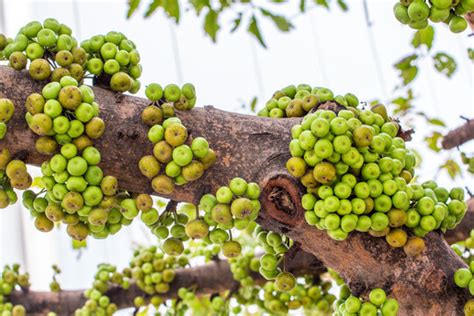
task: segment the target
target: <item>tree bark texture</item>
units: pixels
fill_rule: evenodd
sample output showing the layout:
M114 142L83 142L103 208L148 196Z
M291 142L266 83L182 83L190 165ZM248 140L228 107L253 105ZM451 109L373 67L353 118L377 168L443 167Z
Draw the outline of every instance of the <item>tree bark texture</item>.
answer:
M334 241L325 233L307 224L304 219L304 212L300 200L305 191L298 181L289 175L284 165L290 156L288 147L291 139L290 128L301 120L297 118L287 119L274 119L231 113L206 106L177 114L187 127L191 137L204 136L217 154L217 161L200 180L177 188L168 198L178 201L197 203L203 194L213 192L236 176L259 183L263 189L261 197L262 209L258 221L263 228L285 234L301 245L303 250L314 255L326 265L339 272L348 284L355 295L367 295L372 288L382 288L399 301L401 315L461 315L464 304L468 298L468 291L457 288L452 280L454 272L465 265L450 248L440 233L432 232L426 236L426 250L417 257L407 257L401 249L392 248L382 239L359 233L352 233L346 241ZM105 174L111 174L117 177L121 188L131 191L152 193L149 181L140 174L137 164L141 157L152 152L152 144L146 139L147 127L140 122L140 112L147 104L146 99L115 93L99 88L93 88L101 108L101 116L107 124L105 134L95 144L101 152L103 158L101 165ZM26 73L18 72L6 67L0 67L0 92L14 101L16 108L15 115L8 125L9 131L4 141L0 142L0 147L7 146L14 155L33 165L38 165L48 158L37 153L34 148L34 136L24 121L24 102L30 93L40 91L42 85L31 80Z
M473 139L474 139L474 120L473 119L465 121L466 123L451 131L446 135L444 137L442 141L442 145L443 149L451 149L455 147L459 146Z

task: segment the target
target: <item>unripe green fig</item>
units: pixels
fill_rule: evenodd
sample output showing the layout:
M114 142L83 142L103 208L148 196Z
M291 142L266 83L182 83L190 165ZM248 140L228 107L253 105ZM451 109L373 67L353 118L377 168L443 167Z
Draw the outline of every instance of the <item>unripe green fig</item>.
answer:
M409 6L407 11L408 15L412 22L420 22L425 20L429 17L430 10L428 6L424 1L425 0L414 0Z

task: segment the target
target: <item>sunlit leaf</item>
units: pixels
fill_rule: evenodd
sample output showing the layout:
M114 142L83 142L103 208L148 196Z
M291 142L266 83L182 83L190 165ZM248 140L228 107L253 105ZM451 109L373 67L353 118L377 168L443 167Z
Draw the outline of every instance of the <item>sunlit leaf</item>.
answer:
M240 27L242 19L242 13L239 13L235 19L233 20L233 24L234 24L230 32L234 32Z
M302 11L302 13L306 11L306 0L300 0L299 9L301 13Z
M451 178L451 179L455 179L456 177L457 176L461 174L461 169L458 163L455 161L451 159L448 159L444 164L440 166L440 169L445 169Z
M345 0L337 0L337 2L340 8L344 11L348 11L348 9L349 9L347 4Z
M256 17L253 15L250 21L247 31L256 37L259 42L263 47L267 48L260 31Z
M80 241L78 240L72 239L72 248L76 250L79 249L88 247L87 246L87 241L85 240Z
M129 0L128 3L127 19L128 17L129 19L138 8L139 4L140 4L141 0Z
M153 0L150 4L144 16L146 17L150 17L156 10L158 8L163 6L163 1L165 0Z
M188 2L190 2L196 12L197 15L199 15L203 8L208 7L210 7L210 0L191 0Z
M418 48L422 45L426 46L429 51L432 47L434 36L434 28L431 26L429 26L424 29L423 29L416 31L414 35L411 43L414 48Z
M453 57L444 52L440 52L433 56L433 58L434 66L438 72L439 72L445 75L449 78L453 75L457 68L457 64Z
M204 23L204 29L206 33L210 36L214 43L216 40L216 36L219 29L220 28L218 24L218 14L215 10L210 9L208 13L206 15Z
M441 119L431 118L433 119L428 119L428 123L431 123L429 124L439 126L443 127L446 127L446 124Z
M175 19L175 20L178 24L180 17L180 10L179 1L177 0L164 0L163 6L165 10L165 11L168 15L169 16Z
M257 101L258 103L258 99L259 98L255 97L251 100L250 107L251 111L254 112L256 111Z
M403 81L403 85L406 85L413 81L416 77L418 73L418 68L415 64L415 62L418 58L418 54L413 54L406 57L405 57L395 64L394 66L398 71L399 69L399 76Z
M414 100L413 91L410 89L408 89L407 94L406 96L401 96L394 98L391 102L395 105L395 109L393 111L394 114L398 114L403 115L410 111L414 106L413 107L412 101Z
M329 5L327 0L313 0L315 4L322 6L323 6L329 9Z
M439 143L442 137L442 134L438 132L433 132L431 136L427 136L426 135L425 140L429 148L436 152L442 151L441 150L441 146L440 148Z
M443 120L442 120L438 118L431 118L423 112L417 112L416 114L420 116L421 116L426 119L426 122L432 125L438 126L445 127L446 125Z
M278 28L280 31L287 32L293 28L293 25L283 16L274 14L271 12L262 8L260 10L263 15L270 18Z

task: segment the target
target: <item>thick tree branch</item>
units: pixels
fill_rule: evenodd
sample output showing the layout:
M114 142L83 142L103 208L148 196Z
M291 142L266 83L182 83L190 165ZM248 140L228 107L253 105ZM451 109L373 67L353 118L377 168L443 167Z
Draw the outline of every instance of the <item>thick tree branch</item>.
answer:
M213 261L213 262L194 268L177 270L175 279L170 286L170 291L162 296L164 298L173 298L177 296L177 292L179 288L184 287L188 288L194 286L197 288L197 293L201 295L222 292L233 286L239 286L238 282L234 280L227 261ZM9 296L9 300L14 304L23 304L28 312L28 315L46 315L49 311L53 311L60 315L73 315L75 310L82 307L87 299L83 296L84 290L66 290L58 293L46 292L15 292ZM133 301L136 296L147 296L134 284L127 290L123 290L122 288L114 286L107 293L111 300L121 309L129 307L133 307Z
M270 119L230 113L207 107L177 114L189 129L192 137L205 136L218 156L216 164L207 171L201 180L178 188L169 198L178 201L197 202L203 193L212 192L235 176L258 182L264 190L260 200L263 207L258 221L266 229L285 234L300 244L303 249L319 258L325 265L338 271L348 283L355 294L363 294L376 287L382 287L400 302L400 315L462 315L462 308L468 297L467 292L456 287L452 280L454 272L465 265L450 248L440 234L433 232L425 238L427 246L424 253L414 258L405 256L403 250L392 248L382 239L359 233L353 233L346 241L338 242L331 239L327 233L305 223L300 199L304 191L299 182L286 172L285 163L289 156L290 128L301 119ZM139 172L137 164L140 157L151 152L151 145L146 139L146 128L140 121L140 111L147 104L146 100L114 93L96 88L96 97L101 106L101 114L107 125L106 133L96 144L103 156L102 166L106 174L112 174L118 177L121 188L136 192L150 192L150 183ZM24 101L30 92L40 91L41 85L30 80L26 74L0 67L0 91L15 102L17 111L9 125L9 133L0 146L8 146L14 154L24 159L29 163L38 165L47 158L34 151L34 137L24 122Z
M474 198L470 198L467 202L468 206L468 209L465 216L461 222L457 225L455 229L451 230L448 230L444 236L448 243L451 244L464 240L469 237L471 230L474 229Z
M185 268L177 270L175 279L170 285L170 291L160 296L165 299L177 297L178 290L181 288L196 288L196 295L203 295L223 292L227 290L239 288L241 283L233 279L229 264L226 260L216 260L205 265L192 268ZM8 297L13 304L20 304L24 305L29 315L46 315L49 311L53 311L60 315L73 315L75 310L82 307L86 300L83 294L85 290L66 290L58 293L46 292L37 292L33 291L23 292L17 291ZM285 257L285 268L296 275L310 274L316 276L327 271L321 262L312 255L301 250L298 246L293 246L288 253L290 255ZM127 291L117 286L113 286L107 293L112 302L116 304L119 309L133 307L133 301L136 296L141 296L148 297L134 283ZM257 283L263 284L266 280L259 274L254 272L253 276Z
M442 145L443 149L450 149L461 145L473 139L474 139L474 121L473 119L467 120L465 124L451 131L446 135L444 137L442 141Z

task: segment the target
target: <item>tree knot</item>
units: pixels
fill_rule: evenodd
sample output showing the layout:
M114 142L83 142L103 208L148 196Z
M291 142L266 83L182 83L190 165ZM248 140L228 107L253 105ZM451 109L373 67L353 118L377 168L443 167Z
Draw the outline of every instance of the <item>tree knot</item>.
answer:
M294 226L302 221L304 217L304 211L301 205L301 197L299 185L294 179L286 175L277 175L267 180L263 186L262 203L263 208L268 215L279 222L287 225Z
M280 187L273 187L270 192L268 196L268 199L276 205L278 209L290 215L294 215L296 211L295 206L291 199L288 192L284 189Z

